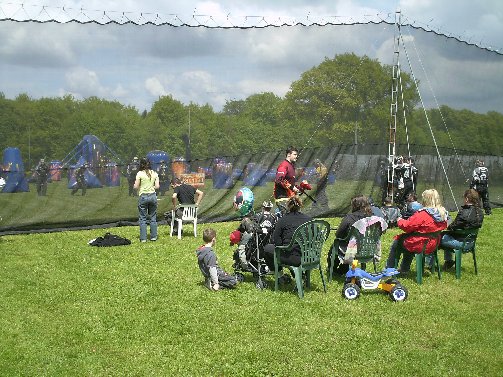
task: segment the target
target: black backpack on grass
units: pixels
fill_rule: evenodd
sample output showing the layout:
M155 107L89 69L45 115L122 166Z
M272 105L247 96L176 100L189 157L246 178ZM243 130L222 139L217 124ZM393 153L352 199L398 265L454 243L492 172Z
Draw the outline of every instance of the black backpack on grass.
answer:
M104 247L116 246L125 245L130 245L131 241L130 240L110 233L106 233L103 237L99 237L89 242L89 245L93 246Z

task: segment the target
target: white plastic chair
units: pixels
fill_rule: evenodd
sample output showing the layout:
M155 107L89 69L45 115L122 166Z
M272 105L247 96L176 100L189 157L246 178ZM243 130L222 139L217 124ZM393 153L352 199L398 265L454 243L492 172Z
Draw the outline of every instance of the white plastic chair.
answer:
M178 239L181 239L182 228L183 226L183 222L193 222L193 227L194 237L197 237L197 212L198 208L196 204L190 205L186 204L184 205L180 205L175 208L172 212L171 227L170 236L173 237L173 229L176 220L178 223ZM183 208L182 218L176 218L175 216L176 212L179 208Z

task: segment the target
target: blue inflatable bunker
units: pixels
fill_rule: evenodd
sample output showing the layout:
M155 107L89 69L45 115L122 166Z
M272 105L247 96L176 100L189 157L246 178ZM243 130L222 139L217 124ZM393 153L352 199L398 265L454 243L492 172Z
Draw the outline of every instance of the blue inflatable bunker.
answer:
M106 144L93 135L85 135L79 143L65 158L61 165L69 168L68 183L68 188L72 188L76 183L74 171L85 163L88 167L84 174L87 186L87 188L100 188L104 186L120 186L120 170L117 163L120 159Z
M4 193L28 192L29 188L28 181L25 175L24 165L21 157L21 153L18 148L11 147L4 149L2 163L4 172L3 176L6 181L5 185L1 191Z

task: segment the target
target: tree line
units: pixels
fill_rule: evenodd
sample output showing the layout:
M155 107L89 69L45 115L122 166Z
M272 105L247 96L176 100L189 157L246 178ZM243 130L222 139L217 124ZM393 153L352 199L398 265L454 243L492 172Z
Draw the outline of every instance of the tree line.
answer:
M187 155L189 143L191 159L203 159L219 156L232 156L284 149L286 145L313 148L355 143L364 144L386 144L390 119L391 87L392 68L368 57L351 54L343 54L327 58L317 66L303 73L299 79L293 82L284 98L268 92L254 94L242 100L228 100L221 111L216 111L208 104L184 104L171 96L159 97L148 112L113 101L92 97L80 100L68 95L62 97L33 99L26 93L20 94L14 99L7 99L0 91L0 150L10 147L18 147L28 167L33 167L41 157L62 160L81 140L84 135L94 134L126 161L136 155L141 156L152 150L165 150L171 157ZM501 155L503 146L503 114L494 111L482 114L466 110L456 110L446 106L425 111L417 107L420 100L410 75L402 73L402 83L410 144L433 145L433 140L427 123L426 114L438 146L486 154ZM405 140L405 128L398 127L397 140ZM398 119L399 123L404 123L404 119Z

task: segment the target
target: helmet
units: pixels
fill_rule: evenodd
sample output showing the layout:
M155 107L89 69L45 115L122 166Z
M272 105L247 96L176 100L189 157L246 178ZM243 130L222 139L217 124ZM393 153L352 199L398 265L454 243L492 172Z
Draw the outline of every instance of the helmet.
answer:
M241 240L241 232L238 230L236 230L230 233L230 235L229 240L230 238L230 245L234 245L238 244Z
M254 195L252 191L247 187L243 187L236 193L233 204L234 208L239 211L242 216L246 216L253 209L254 199Z
M139 159L136 155L133 159L135 161L137 161Z
M271 208L273 207L273 203L269 200L267 200L262 203L262 207L267 208Z

